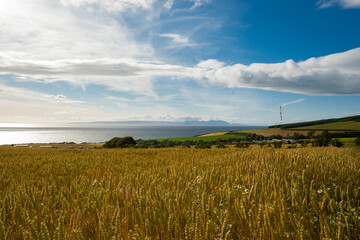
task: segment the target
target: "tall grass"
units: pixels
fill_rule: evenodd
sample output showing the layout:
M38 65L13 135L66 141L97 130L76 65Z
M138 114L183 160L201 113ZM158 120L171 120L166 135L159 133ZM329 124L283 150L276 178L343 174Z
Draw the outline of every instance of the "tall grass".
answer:
M278 149L267 148L198 150L194 149L107 149L85 150L35 149L18 149L1 147L0 152L0 239L360 239L360 156L358 152L349 149L327 148Z

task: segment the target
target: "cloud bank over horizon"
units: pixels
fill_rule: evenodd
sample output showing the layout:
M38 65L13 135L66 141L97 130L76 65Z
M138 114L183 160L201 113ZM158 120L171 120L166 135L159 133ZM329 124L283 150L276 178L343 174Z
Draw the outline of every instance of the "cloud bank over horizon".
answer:
M49 82L64 81L76 85L101 84L115 90L126 91L136 91L140 93L147 93L151 92L153 80L157 77L170 77L192 79L206 84L231 88L254 88L286 92L300 93L310 95L360 95L360 47L342 53L338 53L316 58L310 58L304 61L297 62L290 60L280 63L267 64L261 63L255 63L248 65L238 64L228 65L215 59L203 61L193 67L167 64L160 62L143 62L132 59L115 59L109 58L78 60L74 59L51 61L25 60L8 57L0 55L0 74L15 74L24 77L29 77L27 81L38 81Z

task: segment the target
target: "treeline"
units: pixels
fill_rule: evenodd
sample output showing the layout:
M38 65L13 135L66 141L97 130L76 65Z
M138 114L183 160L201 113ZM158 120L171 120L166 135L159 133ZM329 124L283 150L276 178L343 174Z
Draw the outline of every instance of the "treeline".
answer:
M131 137L126 137L122 138L116 137L106 142L103 146L103 148L164 148L180 146L187 147L195 146L195 148L211 148L211 146L215 145L221 149L227 145L238 145L238 147L243 147L248 146L251 142L256 141L260 141L264 140L264 137L259 135L253 134L249 134L245 133L246 137L243 139L236 138L222 139L221 138L211 141L204 141L201 139L194 141L189 140L185 141L175 141L166 139L161 141L157 140L145 140L141 139L135 140Z
M191 146L195 146L195 148L204 149L214 146L218 148L226 148L226 145L234 145L239 148L246 148L250 146L250 144L259 144L261 147L267 144L276 148L282 147L282 143L287 143L296 148L296 143L300 143L304 147L311 143L312 146L325 147L330 145L342 148L343 144L338 138L344 137L338 133L331 133L324 131L323 133L317 136L313 135L311 132L306 136L296 133L292 136L287 136L283 139L281 135L274 135L265 138L264 136L253 134L247 134L247 137L243 139L234 138L226 139L219 139L211 141L204 141L200 139L196 141L186 140L188 141L175 141L166 139L161 141L157 140L143 140L141 139L135 140L130 136L122 138L116 137L105 143L102 147L105 148L158 148L181 147L191 148ZM360 146L360 131L356 137L355 145ZM354 137L351 131L347 137ZM297 140L290 142L289 139ZM292 148L290 145L288 148Z
M189 141L181 141L165 140L161 141L155 140L136 140L137 143L136 148L164 148L180 146L184 147L188 147L195 146L195 148L199 148L203 149L206 148L210 148L214 145L220 147L218 148L222 148L226 145L236 145L236 144L244 142L244 140L234 138L226 139L220 139L219 137L219 139L211 141L202 141L204 140L193 141L187 140Z
M281 124L269 126L269 128L274 128L289 129L303 127L318 125L323 124L340 122L353 121L360 122L360 115L355 116L347 117L343 118L329 119L320 120L304 122L296 123L285 124Z
M314 139L318 136L315 135L315 130L310 130L312 131L308 131L306 135L296 132L292 135L287 135L283 137L280 135L273 135L267 138L270 139L283 139L281 138L298 140L305 139ZM351 138L360 136L360 131L353 131L337 132L333 132L323 131L322 134L325 133L326 133L332 138Z

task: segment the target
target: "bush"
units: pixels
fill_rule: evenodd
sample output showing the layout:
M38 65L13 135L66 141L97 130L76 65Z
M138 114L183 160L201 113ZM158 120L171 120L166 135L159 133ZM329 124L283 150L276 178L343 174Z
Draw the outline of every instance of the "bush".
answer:
M355 141L355 145L358 146L360 146L360 136L358 136Z
M216 148L226 148L226 145L223 143L218 143L216 146Z
M103 145L104 148L123 148L132 147L136 145L136 143L134 139L132 137L128 136L123 138L115 137L110 140Z
M343 143L338 140L340 139L333 139L331 142L332 145L336 147L343 147Z
M301 146L302 147L306 147L310 142L307 140L302 141L300 142Z
M197 149L210 149L211 148L211 144L207 143L202 143L198 144L194 147Z
M281 141L277 141L273 142L274 149L275 148L281 148L282 147L282 143L284 142Z
M235 145L237 148L247 148L251 145L248 143L244 142L240 142Z

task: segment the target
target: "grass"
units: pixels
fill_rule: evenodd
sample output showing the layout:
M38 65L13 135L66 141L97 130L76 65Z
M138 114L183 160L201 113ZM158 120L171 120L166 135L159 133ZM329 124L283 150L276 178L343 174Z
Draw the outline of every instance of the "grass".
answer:
M353 138L338 138L340 142L344 142L348 143L351 142L355 142L356 138L355 137ZM332 138L335 139L337 138Z
M302 127L296 128L292 128L295 130L319 130L338 131L360 131L360 122L352 121L348 121L346 122L342 122L330 123L318 125Z
M245 139L245 136L238 135L224 134L226 135L208 136L188 137L178 138L174 138L158 139L159 142L167 140L182 142L189 141L196 141L194 142L201 140L205 142L215 141L219 139L222 140L226 140L234 138L235 139Z
M360 156L358 151L346 148L311 148L283 149L263 148L237 149L233 148L204 150L171 148L167 149L97 149L75 150L53 149L25 149L0 147L0 239L268 239L360 239L360 171Z
M244 130L236 131L234 132L245 133L253 133L260 132L268 130L269 129L254 129L252 130Z

